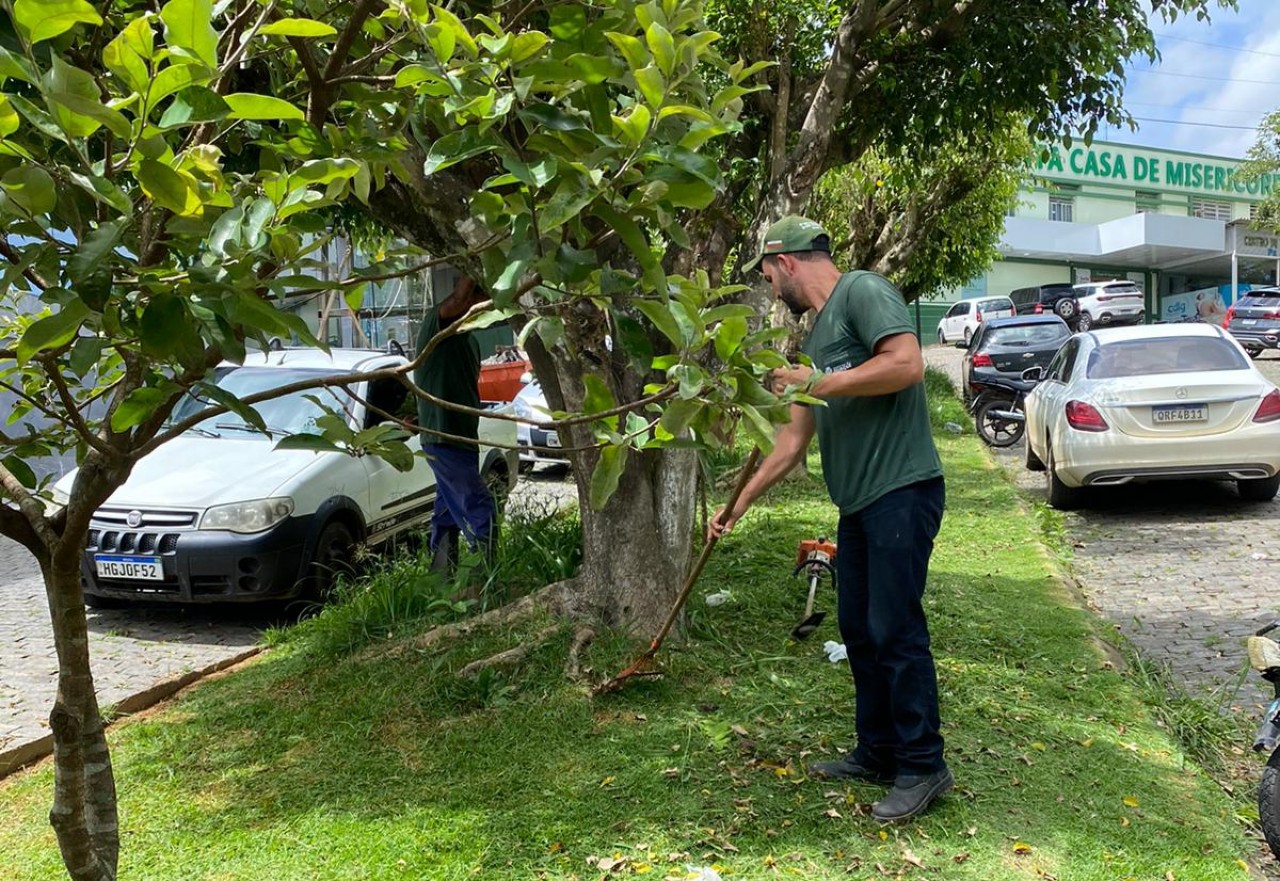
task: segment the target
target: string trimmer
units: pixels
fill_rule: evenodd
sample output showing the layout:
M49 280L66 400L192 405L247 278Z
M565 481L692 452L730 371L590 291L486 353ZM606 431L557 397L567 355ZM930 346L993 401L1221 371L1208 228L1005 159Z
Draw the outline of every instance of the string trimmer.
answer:
M713 536L708 538L702 552L688 576L666 620L646 652L633 663L615 676L596 687L592 693L597 695L617 690L631 677L650 677L662 675L662 670L654 664L654 657L677 618L718 540ZM760 453L759 448L753 448L732 491L725 503L724 510L732 510L745 486L755 469Z
M827 613L823 611L814 611L815 598L818 586L824 575L830 575L834 584L836 580L836 572L834 565L837 547L828 541L824 535L815 540L801 540L797 550L797 562L793 573L793 577L805 571L809 580L809 585L804 618L792 631L791 635L798 640L806 639L821 623Z

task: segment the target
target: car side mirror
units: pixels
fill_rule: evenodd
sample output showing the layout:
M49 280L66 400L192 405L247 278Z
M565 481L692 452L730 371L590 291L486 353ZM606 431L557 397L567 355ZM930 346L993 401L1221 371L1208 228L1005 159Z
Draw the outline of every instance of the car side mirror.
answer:
M964 340L960 340L954 344L956 349L969 350L969 342Z
M1021 378L1025 381L1040 381L1044 375L1044 368L1039 366L1035 366L1025 369L1021 374Z

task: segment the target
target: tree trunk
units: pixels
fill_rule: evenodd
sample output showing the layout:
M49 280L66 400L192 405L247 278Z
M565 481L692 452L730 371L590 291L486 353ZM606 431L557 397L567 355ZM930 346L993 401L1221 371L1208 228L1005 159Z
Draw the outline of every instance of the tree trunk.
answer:
M90 666L87 623L80 580L80 557L84 543L84 534L65 535L49 560L41 563L48 599L59 666L57 696L49 719L54 739L55 793L50 818L67 871L74 881L112 881L116 878L119 846L116 792L111 762Z
M653 637L664 622L689 572L696 497L697 454L689 449L631 451L617 490L602 510L592 511L589 498L590 472L579 472L578 481L583 540L583 564L577 577L578 595L573 605L581 617L641 637ZM595 454L581 454L574 468L594 467Z

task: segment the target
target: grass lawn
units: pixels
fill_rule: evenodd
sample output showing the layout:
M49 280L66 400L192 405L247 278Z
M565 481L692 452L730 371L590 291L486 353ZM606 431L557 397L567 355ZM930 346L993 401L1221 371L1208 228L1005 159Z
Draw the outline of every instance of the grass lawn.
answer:
M928 595L948 751L958 786L915 824L881 827L867 812L882 788L809 780L804 763L852 747L853 694L847 667L827 661L821 643L835 637L834 615L805 643L787 638L803 611L804 585L790 574L798 539L834 533L836 518L811 459L812 477L776 488L717 549L690 604L689 640L661 650L669 674L594 700L562 677L569 632L550 641L517 671L460 680L454 671L543 629L546 621L396 658L375 658L323 637L323 625L300 628L260 660L231 675L193 688L161 711L111 729L122 816L121 879L591 879L636 876L686 878L690 867L712 866L726 879L804 878L1035 879L1245 879L1247 843L1232 803L1185 754L1097 645L1098 623L1059 585L1039 522L971 434L938 436L948 479L948 509L934 556ZM0 878L64 878L48 820L52 773L45 766L0 783ZM621 668L635 648L605 640L587 659L601 678ZM709 608L701 598L722 589L733 594L728 604ZM834 613L829 587L818 605Z

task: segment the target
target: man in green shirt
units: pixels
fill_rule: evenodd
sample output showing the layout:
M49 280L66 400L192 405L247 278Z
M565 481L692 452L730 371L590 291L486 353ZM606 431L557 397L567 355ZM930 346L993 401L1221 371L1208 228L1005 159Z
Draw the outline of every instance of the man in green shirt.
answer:
M923 358L901 293L881 275L863 271L841 273L830 257L830 238L817 222L789 215L768 229L762 253L748 268L760 268L777 296L795 315L817 309L813 328L802 349L814 366L794 366L773 372L774 390L806 385L825 407L791 406L790 422L779 429L774 449L747 484L732 511L719 510L708 527L712 537L729 531L757 497L804 461L811 437L817 432L825 481L840 514L837 559L838 618L855 684L857 746L844 759L809 766L815 776L894 784L888 795L873 805L872 814L883 821L904 820L919 814L954 783L943 757L935 669L922 602L930 556L943 514L944 488L941 465L932 438L923 387Z
M464 532L469 543L491 552L496 538L496 505L479 472L478 447L478 416L437 405L418 397L418 426L423 432L422 447L435 477L435 499L429 545L433 555L432 570L450 574L456 563L459 534ZM479 346L471 333L456 333L441 340L414 373L414 382L419 388L438 399L478 410L481 404L478 387L480 367ZM417 351L421 352L430 340L486 297L471 278L463 276L457 279L453 292L426 315L418 334Z

